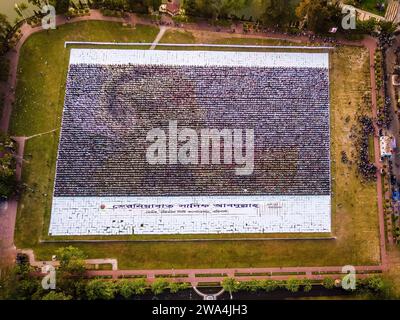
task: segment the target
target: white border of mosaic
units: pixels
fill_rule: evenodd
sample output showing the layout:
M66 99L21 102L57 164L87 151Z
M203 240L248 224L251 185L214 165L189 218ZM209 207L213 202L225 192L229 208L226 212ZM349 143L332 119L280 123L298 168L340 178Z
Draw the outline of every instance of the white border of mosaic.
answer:
M204 197L57 197L53 199L51 222L49 233L53 235L101 235L160 234L264 233L331 232L330 210L331 204L330 196L216 196Z
M314 68L329 68L329 53L307 53L285 52L237 52L215 51L186 51L148 50L106 49L71 49L70 60L70 64L99 64L103 65L124 64L151 65L190 66L223 66L264 67L284 67L291 68L295 67Z

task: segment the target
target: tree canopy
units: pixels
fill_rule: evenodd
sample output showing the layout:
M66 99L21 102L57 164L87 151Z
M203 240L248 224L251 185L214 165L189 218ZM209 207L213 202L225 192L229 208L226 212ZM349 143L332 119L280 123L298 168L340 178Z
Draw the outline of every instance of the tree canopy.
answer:
M308 30L318 33L327 33L331 27L340 26L341 11L338 2L334 1L322 0L301 0L296 10L296 15L300 20L305 21Z
M115 287L113 283L111 282L106 281L103 279L95 279L90 281L89 281L86 286L86 296L88 300L110 300L114 298L115 296Z
M65 271L71 273L79 273L85 270L85 263L84 259L86 258L85 254L78 248L73 247L69 246L67 247L59 248L56 252L58 260L60 261L60 271Z
M266 6L265 11L263 15L263 21L265 25L270 26L277 26L281 27L289 24L293 19L294 21L296 17L293 12L290 8L291 0L266 0Z
M301 283L302 282L298 279L294 278L289 278L291 279L288 279L285 286L288 291L293 292L297 292L299 290Z
M50 3L51 4L54 6L57 14L63 14L67 13L70 5L70 0L51 0Z
M78 248L70 246L59 248L56 252L57 258L60 262L60 266L57 270L56 278L57 288L61 290L65 294L71 296L75 298L81 297L84 293L85 289L85 281L84 277L86 270L85 258L85 254Z
M196 8L197 12L197 15L204 16L208 18L218 19L221 18L227 18L236 11L242 9L246 4L246 0L203 0L195 4L191 3L189 8Z
M3 269L0 278L0 299L23 300L29 300L34 299L37 295L37 293L42 291L41 283L36 277L32 276L31 272L33 271L28 263L15 265L12 269Z
M126 279L118 282L118 288L119 294L123 296L126 300L130 298L134 295L141 295L145 293L146 291L147 285L145 279L131 280L126 280Z
M152 283L151 288L152 292L156 295L161 294L164 290L168 288L169 284L169 282L164 279L160 278L158 278Z
M5 52L8 48L6 41L7 40L7 36L11 29L11 27L10 23L9 23L6 15L0 13L0 56L5 53Z
M7 199L15 193L17 189L17 183L15 175L16 166L15 155L15 145L13 141L8 136L4 134L0 134L0 198Z
M72 298L72 297L61 292L51 291L50 292L43 296L42 299L43 300L71 300Z

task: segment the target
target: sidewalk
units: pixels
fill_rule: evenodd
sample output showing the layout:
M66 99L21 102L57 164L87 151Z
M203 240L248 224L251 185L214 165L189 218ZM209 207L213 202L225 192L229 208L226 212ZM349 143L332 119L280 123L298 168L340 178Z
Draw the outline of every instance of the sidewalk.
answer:
M259 280L287 280L292 278L303 279L321 280L327 277L336 279L343 278L342 267L287 267L285 268L263 268L211 269L183 269L139 270L116 270L112 271L106 270L90 271L86 272L89 277L106 276L110 277L114 279L130 277L145 277L148 282L152 282L159 278L165 278L174 282L188 282L195 287L200 283L222 282L227 277L234 277L238 280L242 281ZM384 270L381 266L356 266L357 277L363 278Z

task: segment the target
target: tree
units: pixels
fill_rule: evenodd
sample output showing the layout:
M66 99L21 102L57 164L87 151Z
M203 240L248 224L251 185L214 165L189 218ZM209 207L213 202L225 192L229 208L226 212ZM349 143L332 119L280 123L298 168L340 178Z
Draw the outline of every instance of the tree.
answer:
M375 293L379 293L383 291L385 287L385 284L382 278L378 276L371 276L373 277L366 278L364 281L364 285L370 290Z
M303 286L303 290L304 292L308 292L312 290L312 284L311 280L307 279L304 279L302 284Z
M299 4L296 9L296 16L301 20L305 21L308 29L317 33L326 33L331 28L339 25L341 15L341 11L339 6L339 2L335 1L321 0L302 0Z
M375 30L377 26L377 22L375 18L371 18L367 20L357 20L357 27L356 31L361 34L372 34Z
M271 280L263 280L261 284L263 290L267 291L265 292L270 292L276 290L280 285L279 281Z
M322 283L323 287L327 289L331 289L335 287L335 283L334 279L330 278L331 277L327 277L323 279Z
M203 0L197 8L199 14L207 17L216 20L220 18L226 18L232 13L241 9L245 6L246 2L245 0Z
M294 19L295 17L292 10L290 10L291 0L268 0L266 4L266 8L263 17L263 21L265 25L272 26L279 26L281 27L287 25L290 21Z
M288 291L293 292L293 293L298 291L301 284L301 281L295 278L290 278L292 279L288 279L285 286Z
M10 23L9 23L6 15L0 13L0 56L5 53L8 49L8 45L6 42L8 33L11 31L11 27Z
M40 281L36 277L32 276L31 272L33 271L29 263L19 264L8 270L4 269L2 271L0 281L0 299L23 300L31 300L36 294L36 293L41 291L42 289Z
M221 1L220 14L221 16L226 18L227 17L234 12L238 11L245 7L246 3L246 1L244 0L223 0Z
M0 155L1 153L0 162L0 200L4 200L10 198L16 192L18 185L15 174L16 169L15 152L15 145L11 138L5 134L0 133Z
M46 0L28 0L28 4L29 3L33 5L39 9L40 9L46 4Z
M72 297L61 292L51 291L50 292L42 297L42 300L71 300L72 298Z
M89 300L110 300L114 298L115 296L115 288L114 283L107 281L103 279L96 279L89 281L86 286L86 295Z
M161 0L144 0L144 2L147 7L151 7L154 10L158 10L162 2Z
M183 7L187 15L195 16L198 12L198 10L196 0L185 0Z
M19 4L15 4L14 10L15 10L17 14L25 20L26 19L23 13L24 11L28 9L28 5L27 7L26 3L23 2Z
M67 272L74 275L79 274L85 272L85 260L86 256L80 249L70 246L67 247L59 248L56 252L58 260L60 261L60 266L59 270L62 271Z
M390 21L381 20L378 22L379 30L382 32L386 34L392 34L396 31L397 25Z
M386 48L392 46L392 44L394 40L395 39L394 34L395 31L397 26L394 23L390 21L379 21L378 25L380 33L379 36L379 43L382 48Z
M171 293L176 293L182 290L188 289L189 287L190 286L186 283L171 282L169 285L169 289Z
M231 301L233 298L232 293L237 291L239 287L239 283L236 279L232 278L225 278L222 282L221 284L224 290L229 292Z
M57 14L63 14L67 13L70 6L70 0L50 0L50 4L52 4L55 8Z
M118 291L125 299L129 299L130 298L134 295L140 295L145 294L147 287L147 285L145 279L139 279L137 280L123 280L119 281L117 286L118 290Z
M165 279L159 278L152 283L151 288L152 292L156 295L160 294L166 289L169 287L169 283Z
M147 14L148 12L148 5L146 2L149 0L126 0L127 4L127 8L132 11L135 12ZM157 9L158 11L158 8Z
M60 248L56 251L57 257L60 262L60 265L57 271L56 281L57 283L57 287L61 289L65 294L78 298L84 293L86 284L85 283L84 276L86 271L85 254L78 248L70 246L68 247Z

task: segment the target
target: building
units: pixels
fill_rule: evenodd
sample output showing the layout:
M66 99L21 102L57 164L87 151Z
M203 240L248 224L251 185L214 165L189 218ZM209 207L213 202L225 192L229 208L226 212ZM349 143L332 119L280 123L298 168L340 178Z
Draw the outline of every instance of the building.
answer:
M386 136L381 136L380 139L380 153L382 161L385 158L391 158L393 153L393 150L396 146L395 138L394 137Z
M166 13L172 16L176 16L176 15L180 14L180 1L178 0L168 0L168 1L160 5L159 11L163 13Z

